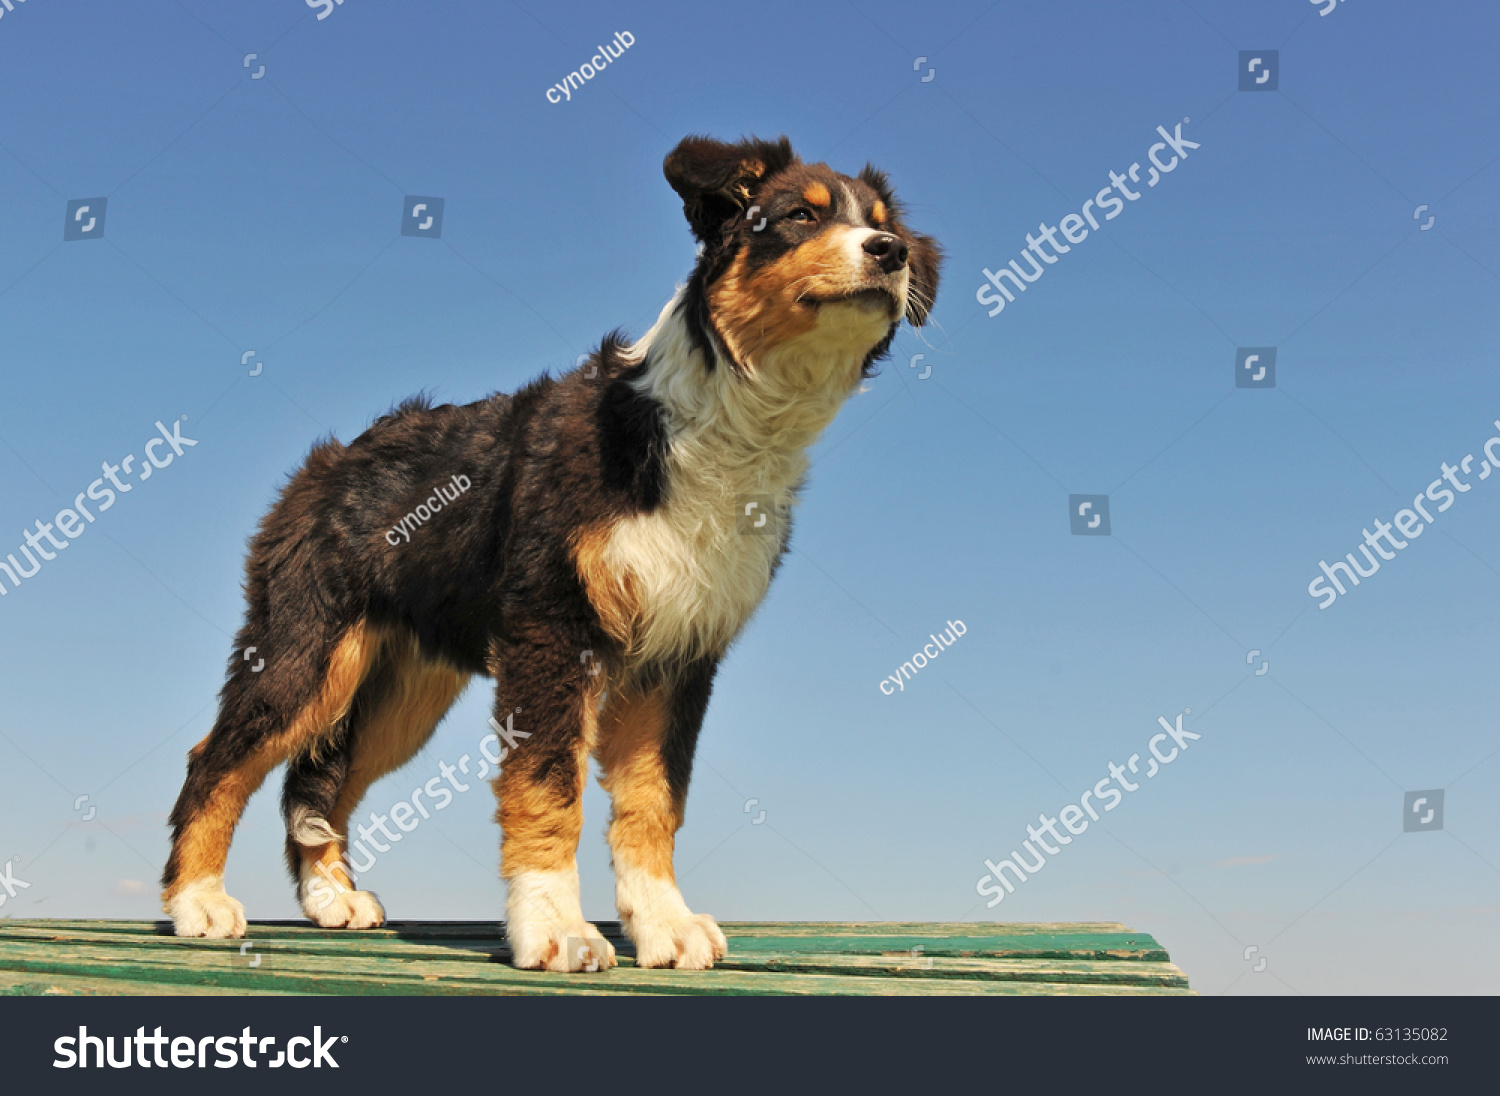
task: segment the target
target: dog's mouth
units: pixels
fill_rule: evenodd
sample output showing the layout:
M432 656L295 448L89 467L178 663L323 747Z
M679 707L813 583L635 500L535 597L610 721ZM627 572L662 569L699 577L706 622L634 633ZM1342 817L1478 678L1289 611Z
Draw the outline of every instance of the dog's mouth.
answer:
M806 296L802 298L804 302L819 306L827 304L852 304L871 311L881 311L894 316L901 310L901 305L890 290L877 287L868 287L841 294L822 296Z

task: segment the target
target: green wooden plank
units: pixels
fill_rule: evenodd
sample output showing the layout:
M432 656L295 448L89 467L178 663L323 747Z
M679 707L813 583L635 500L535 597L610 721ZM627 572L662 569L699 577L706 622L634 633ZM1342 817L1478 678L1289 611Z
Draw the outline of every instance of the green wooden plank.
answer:
M243 996L243 990L208 986L177 985L165 989L160 981L143 981L111 978L102 980L96 976L50 975L46 976L0 970L0 997L17 996ZM266 991L265 995L276 995Z
M226 968L243 970L350 971L371 963L393 964L402 969L421 972L462 971L465 977L491 979L493 968L509 969L506 955L494 952L467 952L444 948L350 951L336 945L292 950L265 943L246 945L248 956L232 945L178 942L168 949L144 949L75 937L67 940L66 955L113 968L127 968L143 964L211 970ZM1169 963L1138 963L1038 960L959 959L911 955L873 956L804 952L738 957L733 954L721 961L720 969L772 973L798 971L870 976L962 978L1185 985L1185 978ZM52 962L59 952L55 938L23 944L18 942L0 950L0 967L26 962ZM633 959L621 956L622 967L633 968Z
M778 937L820 935L879 935L909 934L932 938L941 938L952 935L1009 937L1045 933L1117 934L1133 932L1125 924L1116 922L1066 923L948 922L721 922L746 935L761 937L770 936Z
M1165 962L1169 958L1165 950L1148 937L1137 935L1104 936L1095 934L1037 934L1022 938L1004 938L987 936L931 938L909 935L880 937L874 935L770 938L740 937L730 936L731 950L741 953L772 952L835 952L854 955L892 955L909 954L919 946L926 957L946 956L1029 957L1040 958L1151 961Z
M811 941L801 940L798 950L748 951L734 947L717 969L774 974L790 972L914 978L940 978L1186 986L1188 981L1179 969L1164 961L1123 962L1116 960L999 959L973 956L957 958L929 953L854 953L831 948L819 952ZM433 964L441 960L480 968L509 960L509 951L493 945L475 950L368 938L372 935L361 933L334 940L257 939L246 945L261 964L311 970L312 960L334 960L342 970L364 958ZM74 954L87 954L102 962L123 965L145 960L197 967L226 965L249 969L253 958L242 954L239 943L140 937L134 939L114 937L107 933L34 934L25 948L18 942L7 951L0 947L0 966L7 959L50 958L58 943L66 942ZM634 965L629 954L621 953L621 965Z
M903 996L964 996L1071 995L1150 996L1192 994L1186 988L1162 986L1108 985L1053 982L875 978L804 974L763 975L717 970L713 972L636 971L630 967L586 975L566 975L498 968L507 973L486 981L429 974L418 979L373 971L360 976L324 976L304 971L283 976L270 972L247 976L238 972L216 972L173 966L158 968L150 964L113 972L103 963L22 963L9 977L24 973L29 984L72 979L72 984L94 993L112 993L117 980L129 992L148 992L140 988L148 984L161 994L213 992L246 995L276 994L377 996L568 995L637 995L648 994L731 996L743 995L798 996L856 995Z
M1148 934L1133 931L1118 922L1063 922L1059 924L1009 924L997 921L965 922L863 922L817 921L791 922L723 922L719 925L727 933L748 937L898 936L915 936L927 940L961 937L993 937L997 939L1054 934L1076 936L1131 936L1150 941ZM364 932L421 939L455 937L470 939L504 939L504 923L496 921L391 921L383 928ZM27 921L0 919L0 938L11 928L28 928L35 931L94 931L132 936L171 936L171 921L68 921L45 919ZM270 930L337 941L351 935L346 929L316 927L305 921L251 921L251 931ZM606 937L624 936L618 921L593 922Z
M971 981L1029 981L1082 984L1189 987L1185 973L1169 962L1123 963L1116 961L969 959L940 957L880 956L805 953L762 956L758 962L739 958L732 954L719 961L715 969L754 971L768 973L799 972L910 979L951 979Z
M992 952L984 950L947 950L937 946L871 948L837 940L794 939L779 941L754 941L731 936L729 955L718 964L723 968L749 971L812 970L905 974L932 970L935 978L954 971L992 971L994 977L1020 977L1006 972L1037 971L1094 972L1095 981L1160 981L1161 971L1172 967L1163 953L1141 953L1132 960L1123 960L1118 953L1100 959L1094 953L1064 952ZM177 962L193 963L198 955L210 957L206 961L246 965L252 960L241 952L242 945L266 962L273 957L280 965L293 964L298 956L330 956L352 961L367 957L414 960L457 958L479 964L510 961L510 950L497 941L453 941L437 944L371 938L366 934L351 934L332 940L285 937L252 937L244 941L209 941L151 937L125 938L101 934L74 933L32 938L29 943L53 949L59 944L108 946L116 960L127 963L133 955L177 953ZM621 963L633 963L634 948L621 940L617 950ZM0 958L7 954L0 944Z
M618 939L623 963L613 971L571 975L513 970L498 922L398 922L378 931L323 930L303 922L255 922L246 941L178 939L162 923L90 921L0 921L0 993L33 992L50 984L51 992L379 994L424 995L511 994L857 994L862 995L1047 994L1190 995L1187 980L1151 937L1116 923L1061 924L797 923L724 924L732 952L711 973L636 969L627 942ZM614 936L620 926L606 922L599 927Z
M1025 937L959 936L940 938L915 936L817 936L761 937L742 935L734 925L725 928L733 949L748 952L838 951L853 954L901 954L920 946L927 955L1007 955L1068 958L1122 958L1164 961L1167 953L1145 934L1032 934ZM268 934L257 924L246 939L256 945L273 943L290 948L346 948L352 950L434 946L505 951L509 948L503 936L470 937L397 935L382 931L338 932L324 929L314 933L278 929ZM17 927L9 934L15 939L112 939L136 947L237 947L241 941L209 941L160 936L46 928ZM615 935L613 939L629 950L629 941Z
M975 956L1147 961L1168 962L1168 954L1151 936L1126 929L1116 932L1094 931L1105 926L1025 926L1026 932L998 933L989 924L949 925L946 933L906 931L904 926L894 925L878 936L873 925L857 926L835 923L796 926L810 931L783 934L767 933L762 925L722 924L733 953L805 951L879 955L907 953L920 946L925 956ZM248 940L283 940L293 947L325 940L353 950L372 946L373 942L398 940L410 943L440 940L452 946L498 949L508 955L502 927L491 923L429 923L411 927L398 923L386 929L355 932L315 928L292 922L252 922ZM135 923L135 932L122 932L117 926L100 927L101 923L71 922L83 930L109 932L139 940L169 940L179 944L224 946L224 941L209 942L152 936L148 923ZM12 922L15 932L55 934L70 931L61 923ZM603 922L600 929L620 950L631 950L616 923Z

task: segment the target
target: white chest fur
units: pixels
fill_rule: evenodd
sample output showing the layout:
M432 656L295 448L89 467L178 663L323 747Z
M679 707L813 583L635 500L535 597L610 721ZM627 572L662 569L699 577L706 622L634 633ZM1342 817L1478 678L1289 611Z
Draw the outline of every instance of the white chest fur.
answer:
M613 527L602 553L605 565L631 588L637 611L630 642L633 656L653 661L721 654L745 625L767 591L784 537L793 483L769 484L754 476L736 479L700 475L700 470L669 459L667 499L652 513L634 515ZM742 499L775 499L760 528L751 522L741 523Z
M665 500L655 511L626 518L611 529L601 555L607 568L630 588L635 609L628 645L632 657L655 661L723 654L764 598L784 539L795 494L807 470L806 451L857 384L863 351L830 352L830 346L845 342L842 331L819 331L756 366L748 377L720 364L710 371L690 343L674 301L631 353L649 355L650 365L638 385L665 409L668 442ZM742 521L749 502L758 503L749 521Z

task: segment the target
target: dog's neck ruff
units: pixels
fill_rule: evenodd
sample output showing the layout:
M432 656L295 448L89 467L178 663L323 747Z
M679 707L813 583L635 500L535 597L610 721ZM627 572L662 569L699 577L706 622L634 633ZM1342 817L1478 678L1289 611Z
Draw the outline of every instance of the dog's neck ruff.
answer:
M858 383L868 347L851 342L851 325L869 321L850 308L830 307L815 329L751 361L729 363L712 338L714 360L708 363L690 335L683 309L682 290L666 305L654 326L631 348L631 356L647 365L636 386L663 408L670 447L687 457L695 446L711 446L706 463L736 467L753 464L763 471L766 489L781 483L795 485L806 466L805 451L829 424Z
M626 577L638 596L638 612L622 642L632 663L680 663L707 656L720 657L751 617L766 593L786 538L791 506L808 467L807 451L860 380L866 349L850 338L850 323L870 326L870 319L835 309L816 329L738 370L720 358L710 369L689 333L678 292L654 325L626 354L646 367L631 383L660 406L666 438L665 488L660 506L620 521L611 532L605 555L613 573ZM745 507L753 500L756 523L747 529Z

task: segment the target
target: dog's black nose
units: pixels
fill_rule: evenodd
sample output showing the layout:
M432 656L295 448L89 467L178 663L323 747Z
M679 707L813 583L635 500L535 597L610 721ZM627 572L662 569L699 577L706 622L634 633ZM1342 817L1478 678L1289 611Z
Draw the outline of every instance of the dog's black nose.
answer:
M905 266L909 253L909 247L896 236L886 233L879 233L868 238L862 246L865 252L877 259L883 272L892 273Z

